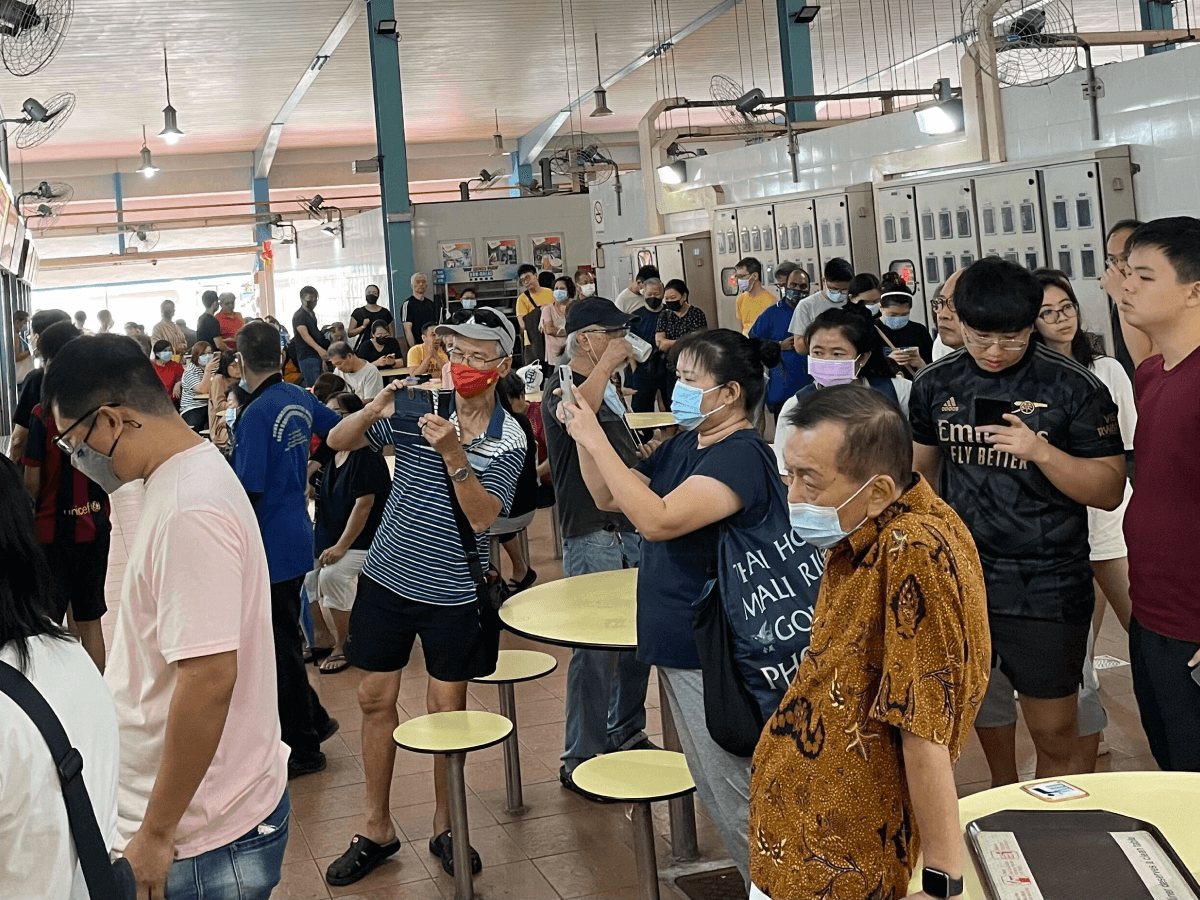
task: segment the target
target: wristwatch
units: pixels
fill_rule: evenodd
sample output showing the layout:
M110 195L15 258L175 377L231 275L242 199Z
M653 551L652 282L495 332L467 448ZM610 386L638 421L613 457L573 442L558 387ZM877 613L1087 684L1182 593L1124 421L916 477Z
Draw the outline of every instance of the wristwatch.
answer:
M449 474L453 482L464 482L469 477L471 470L469 465L465 465Z
M924 893L939 900L944 900L961 895L964 890L964 878L953 878L948 874L940 870L929 867L924 867L922 873L922 889Z

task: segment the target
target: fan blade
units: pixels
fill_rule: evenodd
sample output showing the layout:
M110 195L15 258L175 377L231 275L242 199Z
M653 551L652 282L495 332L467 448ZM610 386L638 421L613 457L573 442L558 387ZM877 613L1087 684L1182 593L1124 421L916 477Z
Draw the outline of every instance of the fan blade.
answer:
M37 0L31 3L20 0L4 0L0 5L0 59L11 73L18 76L28 76L36 73L53 59L67 35L73 14L73 0Z

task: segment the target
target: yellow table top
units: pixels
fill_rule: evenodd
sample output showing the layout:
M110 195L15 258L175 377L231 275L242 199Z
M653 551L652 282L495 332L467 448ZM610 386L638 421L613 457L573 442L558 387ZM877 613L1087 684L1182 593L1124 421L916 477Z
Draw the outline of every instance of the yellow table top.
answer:
M205 393L193 393L193 397L196 399L206 400L210 398L210 395Z
M503 741L512 730L512 722L505 717L491 712L469 710L435 713L421 716L403 723L394 730L393 739L398 746L414 752L436 754L471 751L483 749Z
M676 425L677 421L673 414L668 412L650 412L646 413L626 413L627 422L631 428L658 428Z
M601 798L630 801L657 801L670 799L690 793L696 788L683 753L661 750L631 750L600 755L583 762L572 771L571 776L577 786L583 791Z
M636 613L636 587L638 574L636 569L623 569L572 577L534 586L509 599L500 610L501 622L511 631L536 641L564 646L600 649L634 649L637 644Z
M532 403L536 402L539 403L543 400L543 391L537 391L525 394L525 401Z
M395 376L408 375L410 369L407 367L394 367L392 368L380 368L379 372L381 376L390 377Z
M1024 791L1020 785L1010 785L974 794L959 800L960 823L964 831L963 862L965 883L963 896L969 900L982 900L986 897L965 839L965 829L969 822L1000 810L1024 810L1101 809L1142 819L1156 825L1194 875L1200 879L1200 830L1195 823L1195 811L1200 805L1200 773L1166 772L1116 772L1075 775L1037 781L1063 780L1088 792L1089 796L1073 800L1046 802ZM919 860L909 891L919 890L921 881L921 864Z
M558 662L552 655L543 652L527 650L503 650L499 652L496 671L490 675L470 680L477 683L513 683L533 680L550 674L557 668Z

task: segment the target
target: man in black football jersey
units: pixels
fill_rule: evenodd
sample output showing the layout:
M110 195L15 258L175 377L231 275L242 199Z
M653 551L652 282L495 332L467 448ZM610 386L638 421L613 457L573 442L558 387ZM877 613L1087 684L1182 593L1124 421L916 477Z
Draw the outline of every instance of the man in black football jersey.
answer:
M1123 499L1124 459L1116 407L1104 385L1089 370L1031 339L1043 295L1039 283L1022 267L998 258L985 258L963 272L954 293L965 348L924 368L914 380L910 402L915 468L935 486L945 498L968 525L980 553L987 585L993 661L1013 683L1037 750L1037 777L1071 774L1087 769L1077 737L1076 704L1094 599L1086 507L1114 510ZM1014 754L1015 728L977 728L988 759Z

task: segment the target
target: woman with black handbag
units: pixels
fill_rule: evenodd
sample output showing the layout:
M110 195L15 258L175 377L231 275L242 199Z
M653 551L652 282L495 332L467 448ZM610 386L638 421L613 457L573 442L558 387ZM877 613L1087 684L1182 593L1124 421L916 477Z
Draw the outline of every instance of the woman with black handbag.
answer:
M672 409L683 431L631 470L626 467L602 433L590 408L563 401L568 431L580 447L581 472L599 508L622 511L643 535L638 593L638 659L656 666L700 797L744 878L748 878L748 817L750 758L765 720L774 711L804 652L819 584L822 555L792 535L785 493L770 450L754 427L765 394L765 372L778 362L778 344L748 338L727 328L692 334L679 341Z

